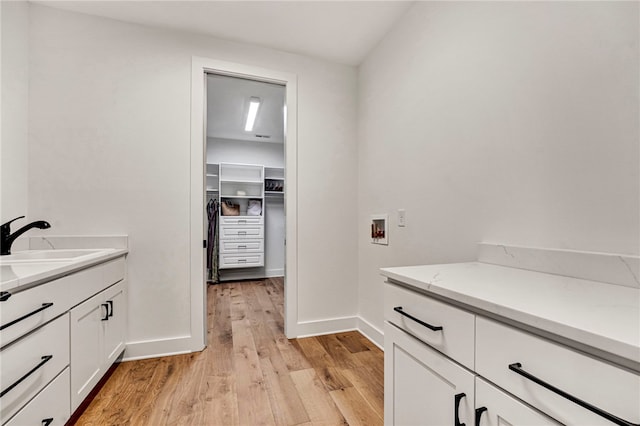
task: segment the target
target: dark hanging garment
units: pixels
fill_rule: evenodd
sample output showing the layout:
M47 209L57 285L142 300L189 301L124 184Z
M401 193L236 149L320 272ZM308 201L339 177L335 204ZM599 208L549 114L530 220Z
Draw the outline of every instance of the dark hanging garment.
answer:
M219 282L218 259L218 228L217 223L218 219L219 203L216 199L210 199L207 205L208 226L207 241L207 262L208 276L207 280L215 283Z

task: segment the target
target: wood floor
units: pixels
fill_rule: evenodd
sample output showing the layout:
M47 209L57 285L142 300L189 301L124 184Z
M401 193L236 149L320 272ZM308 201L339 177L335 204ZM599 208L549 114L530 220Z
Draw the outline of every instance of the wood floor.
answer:
M325 425L383 425L383 352L356 331L288 341L283 333L283 286L281 278L211 285L208 292L208 347L199 353L121 363L75 424L82 425Z

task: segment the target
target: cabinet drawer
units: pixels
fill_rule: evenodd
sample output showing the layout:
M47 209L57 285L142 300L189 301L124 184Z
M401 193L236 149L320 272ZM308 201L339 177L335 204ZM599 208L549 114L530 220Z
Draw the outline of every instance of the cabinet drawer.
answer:
M11 419L5 426L43 425L47 424L51 426L63 426L70 419L70 396L69 391L70 381L69 367L68 367L57 377L41 392Z
M408 332L439 351L449 356L469 368L474 369L474 334L475 316L470 313L415 292L390 283L384 283L385 319L400 328ZM420 322L433 326L443 327L441 330L432 330ZM400 309L405 315L401 314Z
M598 408L635 424L640 423L640 375L616 367L563 346L484 318L478 318L476 332L476 371L490 381L559 421L566 424L611 425L606 419L547 389L531 379L523 376L510 368L514 368L527 373L569 394Z
M264 251L264 239L258 240L220 240L220 253L260 253Z
M232 226L220 226L220 239L250 239L263 238L263 225L239 226L236 225Z
M5 394L1 397L0 418L2 423L18 411L26 401L30 400L69 364L69 315L66 314L26 336L15 344L5 347L0 353L0 388Z
M234 225L239 226L252 225L256 225L263 224L263 216L253 216L249 217L245 216L239 217L241 216L220 216L220 225Z
M480 426L494 426L507 425L530 426L555 425L561 424L533 409L511 396L495 387L479 377L476 377L476 407L483 407L487 409L480 416Z
M254 254L220 254L220 268L231 268L254 267L264 266L264 258L262 253L258 253Z
M0 303L0 324L4 327L0 332L0 347L4 346L63 313L110 285L124 278L125 272L125 261L122 257L86 270L34 287L12 294L8 299Z

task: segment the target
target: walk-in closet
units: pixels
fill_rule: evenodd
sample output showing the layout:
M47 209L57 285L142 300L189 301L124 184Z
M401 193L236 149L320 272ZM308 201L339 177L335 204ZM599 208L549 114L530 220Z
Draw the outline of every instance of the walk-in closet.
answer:
M284 129L285 87L277 84L215 74L207 74L206 171L206 201L207 281L211 283L284 276L285 246L285 217L284 213L285 181Z

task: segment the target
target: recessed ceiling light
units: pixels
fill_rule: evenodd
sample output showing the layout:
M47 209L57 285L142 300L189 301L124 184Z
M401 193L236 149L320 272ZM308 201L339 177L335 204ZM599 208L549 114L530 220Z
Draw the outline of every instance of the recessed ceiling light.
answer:
M255 123L255 121L260 104L260 99L256 97L251 97L249 100L249 107L247 115L245 127L245 131L252 131Z

